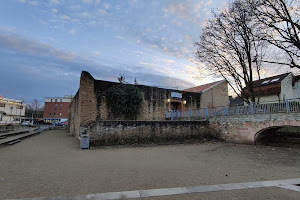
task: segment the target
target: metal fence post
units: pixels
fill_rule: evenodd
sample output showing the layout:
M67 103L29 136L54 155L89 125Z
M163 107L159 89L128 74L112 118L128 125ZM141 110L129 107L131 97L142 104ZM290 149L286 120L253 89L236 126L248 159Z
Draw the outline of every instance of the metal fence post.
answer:
M208 109L209 108L205 107L205 117L208 117Z
M166 111L166 120L168 117L168 111Z
M290 112L289 102L287 98L285 102L286 104L286 111L289 112Z
M173 120L173 110L171 110L171 120Z
M270 110L270 104L268 102L267 107L267 113L268 113L272 112Z
M254 109L253 102L250 102L250 108L251 114L254 114Z
M228 115L228 107L226 105L224 108L224 114L227 115Z
M190 119L192 116L192 109L190 107L189 112Z
M179 110L177 108L177 119L179 119Z

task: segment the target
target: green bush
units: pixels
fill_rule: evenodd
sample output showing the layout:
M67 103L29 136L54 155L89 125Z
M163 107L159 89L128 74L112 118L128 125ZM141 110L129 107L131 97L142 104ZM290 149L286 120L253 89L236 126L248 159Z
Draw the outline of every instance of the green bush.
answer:
M122 85L117 85L110 87L107 91L107 104L111 112L114 116L118 118L131 119L137 119L137 118L140 113L142 105L142 93L140 89L139 88L132 85L128 85L120 84Z

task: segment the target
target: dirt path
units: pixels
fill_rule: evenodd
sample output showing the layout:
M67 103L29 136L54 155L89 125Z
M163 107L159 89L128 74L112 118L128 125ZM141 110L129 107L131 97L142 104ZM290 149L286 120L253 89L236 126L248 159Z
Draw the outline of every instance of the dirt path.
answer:
M247 182L268 180L300 178L300 149L291 149L276 147L252 146L221 143L208 143L202 144L128 148L120 148L85 150L80 150L78 140L71 136L65 131L48 131L27 139L16 145L0 148L0 199L11 198L21 198L85 194L143 189L178 187L184 186ZM256 199L268 198L273 199L299 199L300 193L282 189L266 188L264 189L242 190L238 191L201 194L204 199L232 199L237 194ZM155 199L195 199L199 198L199 194L171 196Z

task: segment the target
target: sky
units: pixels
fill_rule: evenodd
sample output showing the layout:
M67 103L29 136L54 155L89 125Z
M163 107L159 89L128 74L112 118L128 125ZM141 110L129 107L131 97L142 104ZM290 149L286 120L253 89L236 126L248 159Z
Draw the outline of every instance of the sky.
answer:
M43 101L45 97L61 97L65 95L75 95L79 87L79 82L81 71L88 71L96 79L117 82L117 77L124 76L129 83L134 83L135 77L139 84L169 88L177 88L181 90L198 85L205 84L216 80L209 76L205 70L201 69L201 64L195 62L195 57L193 53L196 49L193 43L197 41L206 20L210 15L211 9L225 6L225 0L68 0L0 0L0 96L8 98L19 99L23 98L27 102L36 99Z

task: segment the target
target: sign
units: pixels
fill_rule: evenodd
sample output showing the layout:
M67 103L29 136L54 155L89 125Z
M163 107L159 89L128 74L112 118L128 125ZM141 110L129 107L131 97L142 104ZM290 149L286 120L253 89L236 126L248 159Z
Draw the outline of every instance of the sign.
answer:
M171 97L183 98L182 97L182 93L175 92L171 92Z

